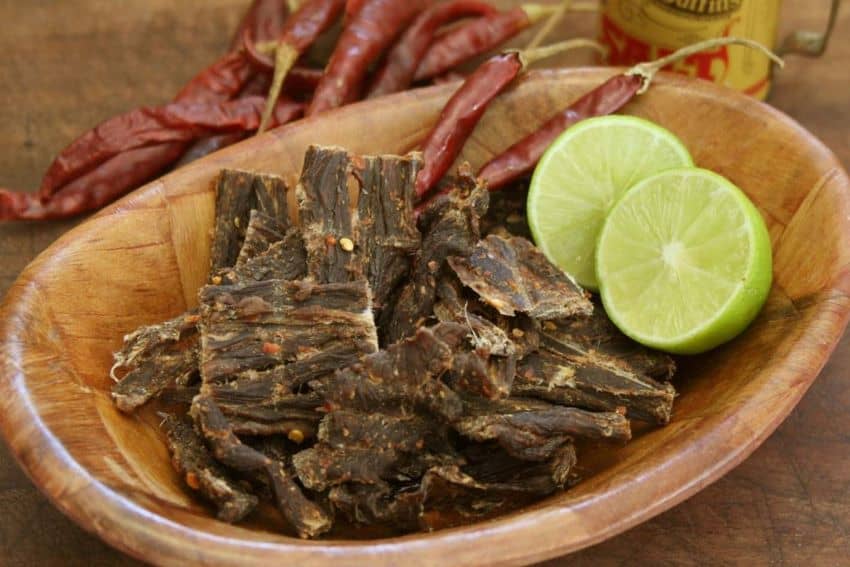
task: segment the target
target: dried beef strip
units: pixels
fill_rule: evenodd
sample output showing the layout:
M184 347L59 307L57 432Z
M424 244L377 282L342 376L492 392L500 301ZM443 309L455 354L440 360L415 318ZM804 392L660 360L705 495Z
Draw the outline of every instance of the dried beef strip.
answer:
M307 281L270 280L230 286L207 286L200 292L202 337L201 374L206 384L223 382L247 370L264 370L280 365L318 355L326 349L343 344L352 345L364 355L377 350L377 337L371 310L370 294L365 281L337 284L317 284Z
M351 523L365 525L387 525L398 531L411 531L419 528L419 517L422 511L423 495L418 485L396 489L385 484L369 485L354 483L343 483L330 489L328 498L334 509L343 514Z
M475 291L483 301L495 308L502 314L508 316L525 313L534 318L547 320L591 314L593 307L588 295L567 275L552 264L531 242L519 237L507 238L491 235L477 244L470 255L450 258L449 263L462 282Z
M191 489L197 491L216 506L218 519L227 522L238 522L254 510L258 502L257 498L231 476L224 467L214 460L207 449L202 438L198 435L190 422L172 415L162 414L163 418L162 426L165 431L172 464L183 480Z
M675 373L675 361L668 355L642 346L619 331L609 319L600 305L596 305L593 313L590 317L546 322L542 327L542 334L545 345L553 351L569 355L575 354L589 356L597 354L606 355L609 360L632 372L647 375L657 380L669 381Z
M384 310L380 322L383 344L391 344L411 335L432 315L436 297L436 285L445 269L446 259L451 256L463 256L469 254L480 237L480 219L487 209L490 194L463 168L457 177L446 180L454 189L435 198L423 212L419 220L419 227L422 234L422 246L415 260L411 276L395 293L393 309Z
M256 208L256 198L254 190L255 173L226 169L221 171L215 185L216 201L210 260L210 273L212 278L219 270L234 266L245 236L251 211Z
M277 507L283 516L293 525L300 537L314 537L330 529L333 521L321 507L307 498L295 482L285 463L280 462L249 446L242 443L233 431L227 419L215 403L207 397L200 395L193 403L191 413L217 460L238 471L245 473L265 473L272 487Z
M215 280L216 283L229 285L275 279L286 280L300 280L306 276L306 253L300 228L291 228L283 236L282 240L271 244L265 251L254 257L247 260L236 268L222 270L219 274L221 281Z
M574 444L568 442L557 449L549 460L536 463L525 461L515 458L499 447L488 444L475 443L465 448L463 455L466 462L462 467L462 471L473 478L479 483L487 486L492 490L540 495L546 495L565 487L573 477L573 469L577 461Z
M292 227L292 221L289 214L287 196L288 188L281 177L264 174L255 174L253 184L254 196L258 212L277 221L280 232L284 232Z
M377 451L372 449L350 448L344 450L336 450L324 444L318 444L313 447L296 453L293 457L293 464L298 478L305 487L315 491L323 491L333 486L348 482L354 482L362 484L384 484L383 477L388 475L393 465L400 458L394 450Z
M383 308L395 287L409 273L414 254L421 246L421 237L416 225L414 213L414 186L417 175L422 166L421 154L406 156L366 156L355 160L353 174L359 183L358 222L356 244L359 258L363 264L362 270L372 289L373 301L376 312Z
M537 400L513 398L495 401L469 397L464 400L464 416L451 424L461 435L478 442L495 441L514 457L525 460L539 461L549 459L554 451L570 439L581 438L593 440L627 441L632 437L629 422L623 415L615 412L591 412L584 410L553 405Z
M308 274L315 281L325 283L338 283L361 279L363 275L354 247L356 217L352 214L348 183L352 174L352 156L346 151L338 148L310 146L306 152L301 175L296 191L299 207L300 221L307 253Z
M143 327L124 337L122 350L114 354L115 362L110 373L113 379L119 380L112 389L112 397L120 411L131 412L162 392L165 388L177 384L188 384L197 375L198 361L198 351L197 312L188 312L162 324ZM118 374L123 374L120 380Z
M448 447L445 439L446 429L432 418L421 416L393 416L376 413L370 414L339 409L326 415L319 426L318 440L335 449L361 448L379 450L390 450L411 453L427 450L447 451Z
M330 347L307 358L295 361L263 371L247 371L239 374L237 378L220 384L211 384L206 387L218 403L231 404L251 404L264 402L273 403L278 399L287 397L302 390L305 385L333 373L339 369L348 367L360 360L364 353L358 345L344 343Z
M297 439L311 439L315 437L322 414L317 411L323 402L317 395L309 393L279 397L272 401L262 401L258 403L228 403L226 392L209 393L210 388L206 387L203 391L211 397L227 417L235 433L249 435L261 435L284 434Z
M624 407L629 418L660 424L669 423L676 392L671 384L654 380L648 376L636 373L605 356L592 353L585 355L562 355L544 348L541 352L529 356L521 362L514 384L514 394L518 396L539 398L558 404L579 407L592 410L615 411Z
M445 380L454 391L471 393L490 399L497 399L507 397L510 393L516 370L516 356L490 356L487 352L470 351L457 353L454 358L452 372Z
M423 408L448 421L458 418L462 409L461 399L438 378L453 367L453 352L457 345L449 342L467 333L460 325L442 323L432 328L422 328L412 337L364 358L361 363L340 371L315 385L324 396L328 410L345 409L367 412L377 412L392 415L412 415Z
M250 216L244 240L234 265L234 269L240 269L249 260L261 255L268 250L271 245L284 239L287 228L276 219L254 209L250 211Z
M482 233L487 235L492 234L503 236L518 236L531 240L532 236L526 216L527 186L518 186L490 193L490 205L487 213L482 220Z

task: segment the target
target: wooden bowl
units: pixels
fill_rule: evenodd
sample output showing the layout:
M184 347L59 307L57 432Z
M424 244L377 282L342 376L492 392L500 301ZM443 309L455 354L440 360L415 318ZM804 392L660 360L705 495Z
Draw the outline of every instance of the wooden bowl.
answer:
M767 219L775 253L775 284L766 308L748 332L728 345L705 356L684 361L677 385L681 391L672 422L607 455L594 474L574 488L514 514L461 528L373 541L303 541L265 530L222 524L187 494L172 470L154 416L147 412L128 417L116 411L109 397L111 356L128 330L174 316L196 302L196 293L205 278L213 210L212 179L222 167L248 168L296 179L305 148L311 143L338 144L359 152L405 152L415 147L431 126L453 87L437 87L350 107L318 119L302 121L222 151L144 187L65 235L26 269L7 296L1 312L0 389L2 432L25 470L61 510L117 548L154 563L248 565L285 561L297 565L426 565L449 561L455 565L521 564L556 556L599 542L665 510L705 487L747 457L785 418L820 371L844 329L850 313L848 261L850 254L850 181L830 151L787 116L759 102L702 81L662 75L649 92L630 104L626 111L661 123L683 138L698 164L727 176L747 192ZM592 68L531 74L492 107L467 145L464 157L477 166L578 95L598 85L615 71Z

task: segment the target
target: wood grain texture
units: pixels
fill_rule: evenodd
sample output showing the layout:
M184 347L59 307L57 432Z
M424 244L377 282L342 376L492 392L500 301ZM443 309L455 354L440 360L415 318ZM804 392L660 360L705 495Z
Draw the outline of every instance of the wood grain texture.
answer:
M6 49L12 60L0 63L0 74L7 84L23 85L3 92L0 107L23 109L1 126L0 183L33 187L50 156L78 131L113 112L135 104L164 99L190 74L225 44L214 32L234 23L227 18L246 2L209 2L203 18L192 18L201 2L129 2L127 13L143 14L139 17L103 18L103 1L41 2L36 5L36 17L28 16L33 8L16 2L0 2L0 12L6 21L23 21L22 27L0 41L32 40L26 46ZM847 561L850 514L847 507L850 472L847 407L850 402L844 382L849 345L845 342L797 411L759 451L734 472L681 506L615 539L566 559L571 564L628 564L634 562L668 562L678 564L701 564L711 557L721 562L747 561L754 564L840 564ZM7 457L0 457L0 508L4 513L0 539L5 564L124 564L129 562L68 522L43 501ZM847 133L850 111L844 101L847 77L839 72L850 60L850 20L845 7L833 46L822 61L791 60L788 70L779 77L773 103L790 112L830 144L846 164L850 161ZM0 289L4 289L35 253L72 224L0 226ZM816 22L817 14L796 5L797 22ZM114 57L129 66L127 71L90 62ZM187 23L195 33L174 30L174 25ZM160 58L154 62L141 55L153 51ZM48 22L47 29L37 33L36 22ZM179 49L169 43L175 37L184 39ZM124 49L118 52L110 50L116 40Z

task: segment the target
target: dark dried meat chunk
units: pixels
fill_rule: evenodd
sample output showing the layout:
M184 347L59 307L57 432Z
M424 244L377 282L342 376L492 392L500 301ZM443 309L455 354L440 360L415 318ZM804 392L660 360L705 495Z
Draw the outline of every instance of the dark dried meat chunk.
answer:
M389 450L412 453L428 450L449 451L445 438L446 432L445 426L439 424L432 418L424 416L394 416L377 413L365 413L339 409L326 415L319 426L318 440L335 449L360 448L378 450Z
M343 483L330 489L328 498L333 508L344 515L350 523L365 525L387 525L398 531L404 532L418 529L423 499L423 493L418 489L418 485L399 488L394 488L385 484L371 485L355 483Z
M522 238L507 238L491 235L477 244L469 256L456 256L449 259L450 265L463 283L478 293L482 300L498 310L502 315L513 316L517 313L525 313L534 318L546 320L591 314L593 307L588 295L567 275L548 261L544 255L530 242Z
M358 448L349 448L345 450L337 450L325 444L318 444L313 447L296 453L293 457L293 464L299 479L304 486L315 491L323 491L333 486L349 482L355 482L361 484L384 484L383 477L388 476L391 468L399 459L397 452L391 450L381 451Z
M192 489L197 491L217 507L217 517L224 522L238 522L254 510L258 502L257 497L249 492L242 484L234 479L221 464L215 461L208 451L202 439L196 432L189 421L167 414L161 414L163 417L162 426L165 431L172 464L183 480Z
M449 259L449 264L464 284L474 290L485 302L498 310L502 315L513 316L519 313L525 313L536 319L557 319L579 315L590 315L593 310L593 305L584 291L566 274L555 266L530 242L523 238L507 238L491 235L477 244L469 256L457 256Z
M622 366L608 356L596 353L563 355L544 348L541 352L529 356L521 362L514 384L514 395L539 398L563 405L574 406L592 410L617 411L624 408L629 418L660 424L669 423L676 391L670 383L660 382Z
M112 389L112 397L118 408L125 412L131 412L162 392L166 388L173 385L189 383L197 373L199 336L197 330L198 315L194 311L179 316L162 324L143 327L125 337L122 350L114 354L115 362L110 374L117 382Z
M229 285L277 279L282 280L298 280L306 277L306 253L300 228L291 228L282 236L281 240L271 243L267 249L257 255L246 260L233 269L227 269L220 272L221 284Z
M215 185L216 200L210 260L210 273L212 278L219 270L234 266L242 245L248 225L251 210L256 208L256 198L254 190L255 173L226 169L221 171Z
M239 374L239 378L218 384L208 384L208 392L221 404L253 404L273 401L301 392L305 385L358 362L363 355L362 349L356 344L341 343L330 347L307 358L295 361L266 370L258 371L250 370Z
M465 463L462 467L463 472L475 479L478 483L488 486L491 490L539 495L546 495L563 488L573 480L573 469L577 460L574 445L568 442L557 449L549 460L535 463L521 460L513 457L497 445L476 443L468 446L463 452Z
M422 246L415 260L411 276L395 293L393 309L386 309L381 315L382 344L391 344L411 335L432 315L436 296L436 285L445 269L446 260L451 256L463 256L469 254L481 235L479 225L481 216L486 213L489 197L488 192L476 182L467 170L463 168L458 177L446 181L456 187L451 192L437 196L424 211L419 220L419 227L423 237Z
M355 242L359 259L363 263L362 272L366 277L372 290L375 309L379 311L386 303L391 293L402 279L409 273L415 252L420 248L421 237L416 225L414 210L415 179L422 166L421 155L416 154L409 156L366 156L354 160L353 173L359 185L357 236Z
M337 284L317 284L307 281L270 280L261 282L228 286L207 286L200 291L202 340L201 371L204 383L211 384L228 380L247 370L264 370L298 360L305 360L335 346L347 344L366 354L377 350L377 337L371 310L370 294L365 281Z
M494 401L481 398L469 397L464 400L464 416L451 425L462 435L477 442L496 441L511 455L521 460L540 461L549 459L555 450L570 439L579 438L594 440L627 441L632 437L628 420L621 414L613 412L591 412L579 409L563 407L536 400L515 398Z
M273 219L279 223L279 231L284 232L293 226L289 211L287 198L288 188L282 178L276 176L264 174L254 174L253 187L257 210L265 216Z
M251 210L245 237L235 264L233 268L240 269L247 261L264 253L274 243L283 240L287 227L274 218L256 210Z
M212 400L202 394L194 402L191 409L191 414L217 460L240 472L265 474L271 484L278 510L292 524L301 538L314 537L330 529L333 521L320 506L306 497L294 480L293 475L286 465L249 446L242 443L233 431L226 417Z
M527 184L517 186L496 191L490 193L490 206L486 215L482 221L482 234L493 234L504 236L516 236L531 239L532 237L526 216Z
M411 415L423 408L449 421L459 417L462 407L460 398L438 378L452 368L454 345L446 343L467 333L461 326L449 323L442 323L432 328L422 328L412 337L364 358L363 362L338 372L321 383L315 385L325 397L328 410L347 409L365 412L378 412L393 415Z
M360 261L355 257L357 253L354 246L356 217L352 213L348 182L352 180L352 156L346 151L339 148L312 146L306 151L301 176L296 191L299 207L300 221L307 253L308 275L320 283L342 283L363 278Z
M647 375L657 380L669 381L675 373L675 361L668 355L645 347L637 343L618 330L606 315L602 306L597 304L591 316L555 321L547 321L542 327L543 343L552 350L568 355L590 355L594 353L607 356L611 363L617 364L630 371Z

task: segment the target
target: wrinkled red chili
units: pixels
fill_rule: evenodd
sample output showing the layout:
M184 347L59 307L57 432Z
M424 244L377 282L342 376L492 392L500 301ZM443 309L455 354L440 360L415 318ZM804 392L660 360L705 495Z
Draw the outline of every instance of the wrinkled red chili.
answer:
M642 93L648 88L657 72L666 66L700 52L723 45L742 45L762 52L781 67L785 63L766 47L752 40L733 37L722 37L707 40L686 46L654 61L638 64L623 73L612 77L553 116L537 130L516 143L484 165L477 175L492 190L497 190L531 172L549 145L568 127L585 118L615 113L637 95Z
M265 130L269 122L272 110L282 90L284 81L289 71L304 51L312 45L321 34L331 27L341 14L345 6L345 0L307 0L298 9L285 23L275 47L274 74L269 92L266 109L263 115L259 130Z
M459 155L466 141L493 99L511 83L526 66L538 60L578 47L594 47L601 50L599 43L584 39L574 39L523 52L514 51L491 57L476 69L464 82L445 105L436 125L431 131L422 146L424 164L417 177L415 187L417 197L421 200L445 174Z
M431 45L420 62L414 77L416 81L426 80L443 74L455 67L479 55L497 48L522 31L553 12L558 7L533 4L525 4L503 12L472 20L447 33Z
M446 173L459 154L465 142L493 99L519 74L524 66L518 51L495 56L489 59L476 69L450 99L443 109L436 125L431 131L422 146L424 164L417 177L415 187L417 198L422 199Z
M466 17L487 16L497 13L496 9L490 4L476 0L450 0L431 6L420 14L389 52L383 65L377 73L366 97L371 98L405 90L412 84L416 69L431 43L438 29L447 24Z
M485 182L490 190L498 190L531 172L545 151L566 128L585 118L610 114L618 111L635 96L643 84L641 76L618 74L584 95L553 116L539 128L492 159L479 170L478 177Z
M171 142L121 153L105 161L98 167L60 187L43 183L37 195L30 193L18 193L0 188L0 220L14 220L21 219L40 220L70 217L102 206L158 175L177 160L187 147L185 142ZM243 66L228 54L194 78L179 96L180 102L220 102L232 98L235 89L247 79L243 78ZM243 21L243 25L254 25L260 30L274 29L275 23L284 17L284 5L276 0L256 0ZM210 80L214 76L221 79L223 84ZM243 30L239 29L237 36L241 38ZM261 37L266 31L258 31Z
M359 96L368 68L392 43L400 32L428 5L427 0L366 0L344 29L333 52L324 76L317 87L312 101L306 115L311 116L341 106L354 100Z

